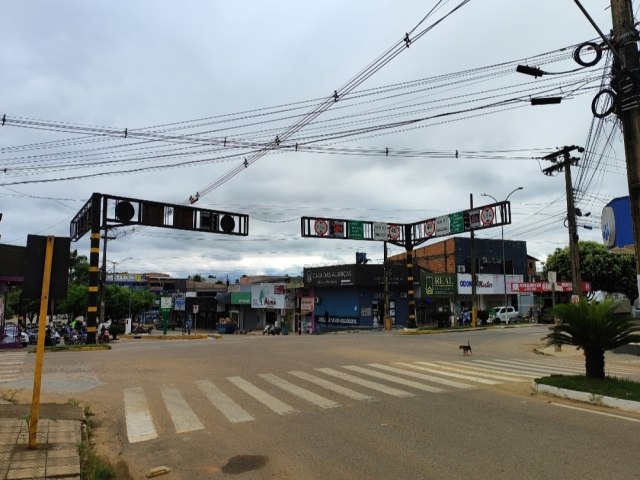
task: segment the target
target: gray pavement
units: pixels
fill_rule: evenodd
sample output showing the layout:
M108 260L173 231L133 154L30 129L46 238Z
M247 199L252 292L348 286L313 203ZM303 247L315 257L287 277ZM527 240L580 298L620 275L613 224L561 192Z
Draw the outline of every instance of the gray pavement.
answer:
M80 464L79 445L83 440L84 423L85 419L81 408L70 404L41 404L38 426L36 448L30 449L28 445L29 431L27 420L31 405L0 403L0 479L5 480L38 479L80 479Z

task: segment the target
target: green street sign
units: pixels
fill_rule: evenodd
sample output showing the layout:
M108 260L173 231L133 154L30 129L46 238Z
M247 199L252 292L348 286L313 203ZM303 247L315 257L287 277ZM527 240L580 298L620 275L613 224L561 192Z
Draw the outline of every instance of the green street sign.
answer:
M456 212L449 215L450 221L450 233L453 234L464 232L464 212Z
M364 239L364 222L360 221L348 221L347 225L348 237L350 239Z

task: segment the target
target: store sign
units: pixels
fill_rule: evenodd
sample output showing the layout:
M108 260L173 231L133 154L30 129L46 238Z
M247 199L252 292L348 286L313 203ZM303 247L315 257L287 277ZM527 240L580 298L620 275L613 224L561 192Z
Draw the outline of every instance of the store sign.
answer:
M513 292L522 293L544 293L552 291L552 284L549 282L516 282L512 284ZM573 290L572 282L562 281L556 283L556 292L571 293ZM582 282L582 292L588 292L592 291L590 282Z
M338 266L336 267L311 268L305 269L303 274L305 287L337 286L344 285L354 285L354 266Z
M428 297L448 297L453 296L456 291L456 274L439 274L424 272L420 272L420 288L423 296Z
M308 313L314 311L315 307L315 297L301 297L300 309L302 313Z
M252 308L279 309L285 308L285 291L284 284L277 284L261 283L263 284L251 285L251 304Z
M502 275L492 274L478 274L476 284L476 293L479 295L505 294L505 280ZM472 294L471 274L457 274L457 284L458 294L463 294L468 295ZM506 281L507 293L514 293L513 285L517 282L522 282L523 275L506 275Z

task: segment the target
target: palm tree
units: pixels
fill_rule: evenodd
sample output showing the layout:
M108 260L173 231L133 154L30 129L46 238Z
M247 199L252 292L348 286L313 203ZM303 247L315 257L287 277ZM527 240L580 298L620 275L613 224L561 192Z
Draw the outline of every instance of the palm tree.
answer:
M583 350L585 360L586 376L590 378L605 378L605 362L604 355L606 351L634 342L640 342L640 334L634 333L640 331L640 328L631 323L629 317L616 315L617 302L607 299L600 303L589 303L583 298L576 304L559 304L552 310L552 314L563 322L554 326L551 333L544 337L547 346L554 345L573 345Z

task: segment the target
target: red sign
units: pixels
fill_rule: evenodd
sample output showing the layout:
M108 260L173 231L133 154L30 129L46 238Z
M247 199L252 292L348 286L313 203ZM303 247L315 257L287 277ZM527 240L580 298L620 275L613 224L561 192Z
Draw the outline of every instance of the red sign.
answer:
M528 293L534 293L551 292L551 283L547 282L513 282L511 288L513 292ZM572 282L564 282L556 282L556 291L563 293L571 293L573 288L572 286ZM591 292L591 287L590 282L582 282L582 292Z
M323 236L328 232L328 225L326 220L322 219L317 219L314 224L314 228L316 235Z

